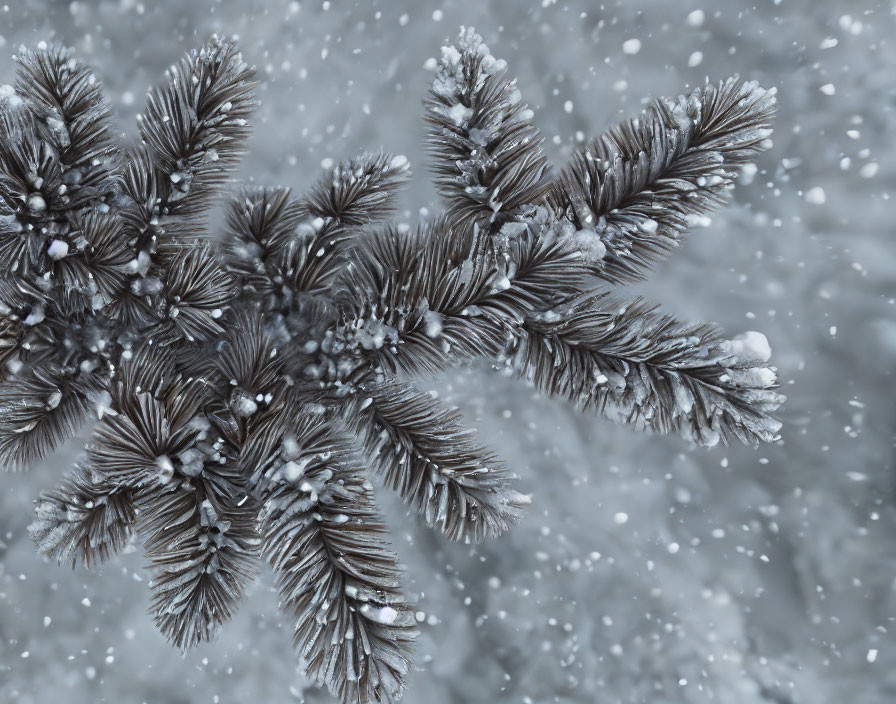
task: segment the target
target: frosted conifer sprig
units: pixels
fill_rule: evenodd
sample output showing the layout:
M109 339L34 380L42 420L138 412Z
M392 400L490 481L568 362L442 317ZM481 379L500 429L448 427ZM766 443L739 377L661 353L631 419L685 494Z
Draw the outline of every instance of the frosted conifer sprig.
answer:
M437 185L445 197L449 215L478 221L485 218L499 224L528 204L540 202L550 185L548 161L541 149L542 136L531 123L532 111L523 103L515 80L506 79L506 61L495 58L473 28L461 28L457 46L443 46L441 59L436 65L436 73L427 102L425 119L433 128L426 145L432 156Z
M735 169L766 145L771 95L733 82L654 109L642 122L632 122L590 146L556 179L549 170L538 133L513 81L474 31L464 29L457 47L444 48L427 108L428 142L447 213L411 229L390 222L399 188L411 177L405 157L369 153L337 163L303 194L282 187L247 189L230 200L221 251L202 238L204 214L247 133L253 78L231 43L215 41L171 71L168 83L152 93L141 126L142 144L130 151L111 150L110 183L73 210L52 206L53 226L31 211L20 166L49 158L48 179L64 180L66 169L39 109L27 107L28 121L12 122L25 102L15 91L2 91L3 160L3 246L17 252L21 265L0 282L2 354L8 375L0 392L0 443L8 463L33 461L75 426L81 412L94 407L100 415L84 457L58 487L42 495L31 531L40 551L62 562L94 564L109 558L135 535L144 545L151 573L151 611L160 630L181 649L210 638L233 613L263 560L269 566L308 675L346 702L389 701L400 694L412 661L413 611L365 470L372 470L426 522L451 540L471 541L502 534L518 519L529 498L514 489L512 473L463 425L459 412L414 386L414 381L484 357L553 395L643 429L678 433L701 443L774 440L780 423L771 416L781 401L764 336L754 332L726 341L712 325L684 325L643 303L620 301L605 286L638 277L680 236L683 226L725 198ZM51 382L85 373L84 391L70 396L45 390ZM77 226L84 239L69 249L46 242L46 230L68 232ZM75 267L49 270L70 251L86 253ZM32 446L18 447L20 434L40 427ZM84 365L85 348L99 361Z
M756 155L769 147L776 89L763 89L756 83L731 78L716 85L708 84L676 99L659 99L638 118L626 121L577 151L551 188L548 198L553 208L565 214L578 230L597 230L607 253L594 269L596 275L612 283L624 283L648 277L651 265L677 246L683 233L692 226L709 224L707 214L727 201L737 175Z
M494 59L478 34L462 27L457 46L443 47L426 107L427 143L438 185L454 227L476 228L501 247L534 230L579 253L589 273L605 285L582 288L560 304L533 311L513 332L499 359L509 372L533 382L539 389L620 421L660 432L676 432L704 446L735 439L748 443L775 440L781 424L772 415L782 401L764 337L755 331L726 342L714 326L687 326L639 301L625 301L607 294L607 286L644 279L654 264L677 246L687 228L708 222L708 213L726 202L740 169L769 146L776 91L733 78L674 99L658 100L638 118L626 121L577 151L559 176L549 176L539 133L502 61Z
M0 286L3 364L0 376L0 458L6 466L21 467L39 459L78 428L90 406L106 407L110 377L120 354L144 336L164 345L222 332L216 320L232 291L232 278L217 265L212 251L199 240L208 197L221 187L242 148L246 137L245 117L254 105L252 74L230 41L215 39L172 70L169 82L151 93L142 130L143 144L131 151L114 142L108 112L97 77L66 48L41 44L18 55L19 73L15 87L0 88L0 249L5 263Z

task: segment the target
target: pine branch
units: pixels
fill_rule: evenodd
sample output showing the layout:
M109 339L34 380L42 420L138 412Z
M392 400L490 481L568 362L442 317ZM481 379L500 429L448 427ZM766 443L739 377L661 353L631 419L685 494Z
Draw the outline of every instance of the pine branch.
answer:
M43 275L49 264L48 247L53 221L67 213L68 201L63 181L63 168L56 150L42 135L40 126L33 112L23 107L24 103L16 96L20 103L16 107L0 111L0 255L3 259L7 274L25 277Z
M365 389L366 398L356 400L343 409L344 416L353 433L361 439L374 468L429 525L436 527L449 539L469 542L504 533L519 517L522 508L529 499L511 488L510 476L494 454L478 443L474 432L462 426L460 413L444 406L429 395L405 385L395 383Z
M244 62L235 43L226 39L214 38L201 49L191 53L168 71L169 82L150 91L144 113L139 119L140 130L155 168L167 178L159 180L158 211L163 214L195 214L208 205L208 197L222 187L242 152L249 133L247 121L255 106L253 70Z
M382 221L394 213L398 192L409 180L410 175L408 159L401 155L363 153L358 156L339 162L322 177L304 198L305 208L310 216L333 221L331 237L336 239L351 237L350 229Z
M152 609L157 627L179 648L186 649L212 637L219 625L230 618L254 575L258 544L252 512L242 506L247 500L238 468L222 451L200 409L210 400L203 384L175 377L166 379L171 357L164 352L155 366L149 352L141 350L129 360L119 380L109 413L97 424L87 455L90 465L104 483L133 493L137 511L136 525L152 568Z
M57 369L44 367L35 369L0 384L0 462L9 469L21 470L48 455L58 445L74 435L86 417L89 394L97 381L88 374L74 376L66 374Z
M197 474L183 473L188 463L175 470L175 477L168 485L138 494L138 526L152 570L152 610L157 627L178 648L185 650L213 637L219 626L231 618L257 571L258 540L253 517L239 506L241 498L221 493L219 483L227 480L219 476L210 476L216 471L193 458L189 461L203 467Z
M413 375L437 373L456 363L499 352L509 327L557 297L579 290L585 271L578 263L578 256L556 240L541 238L536 231L523 226L497 250L491 240L466 230L450 227L444 218L405 234L388 228L367 237L337 281L334 296L342 317L331 350L352 349L392 375L399 371Z
M109 216L98 210L86 210L74 217L72 222L73 226L67 237L54 239L51 243L59 252L51 270L59 291L56 298L63 312L70 315L81 311L101 309L118 297L127 279L127 265L131 258L128 236L119 219Z
M135 255L143 252L148 256L161 249L171 251L182 243L203 235L205 231L201 222L202 211L199 205L206 205L195 199L185 200L174 195L170 177L156 161L152 151L145 143L127 150L122 177L122 189L121 218L137 236L134 243Z
M215 252L209 244L196 242L193 247L181 252L179 256L166 263L159 299L155 303L160 322L152 328L152 333L163 343L179 340L191 342L206 339L224 333L219 321L237 293L234 279L221 267Z
M96 480L92 472L85 466L79 465L56 488L43 492L37 506L35 520L29 527L29 532L39 551L60 564L70 564L74 568L80 559L88 568L95 564L101 564L124 547L132 535L136 516L131 492L117 490Z
M294 277L293 269L294 262L293 250L301 250L302 255L307 254L307 248L299 245L297 228L306 215L305 210L287 187L248 189L229 201L226 220L225 259L228 269L236 275L244 292L257 295L269 307L277 307L283 294L283 286ZM305 261L298 261L298 267L302 267Z
M437 372L485 356L498 357L542 390L646 429L680 433L701 443L775 441L780 424L771 415L780 402L766 339L756 332L725 341L713 326L681 324L638 301L625 304L589 290L592 273L611 283L635 279L677 242L685 226L725 199L736 170L766 146L774 93L732 80L656 106L582 150L558 179L551 180L538 133L505 70L472 30L462 30L458 47L444 47L427 107L428 144L448 214L409 233L394 225L367 229L393 215L399 188L409 177L405 158L368 154L339 163L302 197L282 188L245 191L229 208L225 257L218 257L204 227L209 208L245 145L255 81L231 41L214 39L171 70L168 83L152 91L141 124L142 144L128 152L111 144L106 105L91 74L62 50L42 47L23 56L19 88L0 87L0 340L0 460L19 467L47 453L93 407L99 418L84 459L58 488L43 495L31 530L40 550L62 562L101 562L138 532L151 562L153 613L160 630L181 649L206 639L233 613L254 574L259 551L275 569L283 612L295 622L294 638L310 676L354 704L388 700L399 693L409 668L415 618L400 589L400 571L345 428L357 436L386 482L431 525L453 540L475 540L505 531L527 501L510 488L510 475L460 422L460 415L396 378Z
M154 398L163 399L173 391L178 394L183 388L183 376L180 372L177 354L172 346L160 346L151 341L139 340L131 343L122 353L120 363L110 385L110 403L114 404L112 410L116 412L118 408L129 408L135 394L148 393Z
M15 91L37 108L42 122L46 125L46 134L57 149L66 188L60 195L70 208L81 207L96 198L105 198L115 183L117 164L110 115L111 111L102 94L102 85L89 67L78 62L72 50L55 44L48 46L42 42L36 48L23 50L15 59L19 66Z
M283 362L284 354L274 344L273 340L266 330L262 316L254 309L242 310L230 320L227 339L218 345L218 353L210 362L215 368L205 375L220 393L221 384L225 383L241 393L254 398L259 394L264 394L282 386Z
M543 392L570 400L581 410L595 410L615 420L663 433L675 432L700 444L710 446L735 439L750 444L775 440L782 424L771 415L785 399L776 390L775 368L766 366L771 352L763 335L755 333L725 341L712 325L682 325L670 316L657 313L641 300L622 302L605 294L595 294L573 301L568 307L549 311L526 321L520 338L510 346L508 363L516 374L531 381Z
M215 344L215 355L201 355L195 368L196 377L203 379L213 397L206 410L211 421L233 451L243 476L253 485L264 470L263 463L281 440L292 417L292 381L285 372L285 367L294 352L277 347L272 337L265 328L264 320L256 309L241 309L227 320L227 336Z
M485 229L495 229L529 205L540 202L550 186L549 166L541 148L542 136L530 122L533 113L522 103L515 79L506 79L506 63L493 57L479 35L471 28L461 28L457 46L443 46L429 97L425 102L425 119L430 128L426 136L426 147L432 159L436 185L446 202L449 216L454 221L469 224L477 223Z
M0 385L8 378L10 364L16 366L16 356L19 350L17 349L23 332L23 328L20 317L11 314L12 310L6 306L0 306Z
M363 154L336 164L304 197L293 198L288 188L271 188L246 191L230 202L227 218L226 261L229 268L238 275L241 286L263 303L265 309L286 312L295 307L310 305L326 309L328 288L343 265L353 242L363 227L386 219L394 210L398 189L407 182L409 174L407 160L400 156Z
M654 263L662 259L677 246L685 229L708 219L706 215L726 202L740 169L772 144L769 139L775 106L775 89L763 89L754 82L742 82L733 78L718 84L695 89L688 96L657 101L637 119L626 121L577 152L553 186L548 199L555 209L568 215L578 229L595 232L607 250L603 260L594 262L594 274L613 283L645 279Z
M306 663L307 675L327 687L344 702L388 701L399 694L410 666L409 647L416 635L411 607L400 592L400 570L386 540L386 527L376 510L370 486L358 469L350 449L317 418L306 413L295 419L293 439L283 443L279 462L271 465L267 473L260 519L263 553L276 573L282 611L295 621L294 642Z
M358 235L359 228L386 220L394 211L399 189L407 183L410 175L408 161L403 155L375 154L366 154L340 162L318 182L304 198L305 209L312 218L310 235L305 246L304 266L297 268L291 277L293 289L317 294L330 286L338 272L347 250Z
M3 365L0 369L0 382L15 376L28 366L42 367L58 362L59 352L59 339L65 337L65 331L60 329L54 307L48 308L49 303L45 292L21 277L0 277L0 320L2 324L2 335L0 339L0 357Z

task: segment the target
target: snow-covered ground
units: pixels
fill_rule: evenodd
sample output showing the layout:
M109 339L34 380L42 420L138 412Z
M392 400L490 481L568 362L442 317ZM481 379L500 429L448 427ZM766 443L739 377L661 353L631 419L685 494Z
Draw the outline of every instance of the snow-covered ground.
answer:
M896 701L896 510L894 504L896 317L896 250L892 196L896 183L896 3L865 0L728 0L718 3L658 0L494 0L332 2L12 0L0 7L0 84L13 81L11 56L20 44L59 38L94 65L130 136L146 89L178 55L214 32L239 35L246 58L260 69L263 102L242 176L304 188L315 179L322 161L369 148L406 154L419 176L405 196L406 221L438 209L421 150L421 102L430 76L422 66L463 24L476 26L496 55L507 60L549 141L548 149L559 166L579 140L640 109L645 97L679 93L688 84L735 74L777 87L780 106L774 149L761 157L753 182L737 189L734 205L693 236L642 290L684 318L719 321L730 334L756 329L767 333L788 399L780 445L696 450L678 439L646 436L575 412L483 369L458 371L439 385L516 471L535 500L521 526L500 540L473 547L449 544L416 523L383 491L397 547L409 571L408 585L425 617L407 702L564 702L881 704ZM71 572L36 558L27 535L32 499L67 469L78 447L76 443L30 473L0 477L0 702L145 702L149 704L331 701L328 694L307 688L290 646L290 625L280 624L269 578L260 578L240 613L215 641L181 657L152 628L139 552L125 555L99 570Z

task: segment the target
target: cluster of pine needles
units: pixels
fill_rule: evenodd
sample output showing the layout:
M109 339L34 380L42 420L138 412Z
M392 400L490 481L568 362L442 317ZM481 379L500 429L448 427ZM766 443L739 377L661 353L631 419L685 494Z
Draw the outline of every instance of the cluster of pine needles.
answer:
M14 470L38 462L91 418L92 438L71 472L40 499L31 531L40 551L63 563L100 564L137 536L149 561L151 612L161 632L181 649L207 639L230 618L263 561L273 570L283 612L308 675L346 702L385 701L400 693L411 665L415 610L401 592L401 572L374 499L370 473L399 494L423 521L452 540L475 541L507 531L529 499L512 486L514 477L462 422L459 413L413 383L480 359L574 405L650 431L679 434L699 444L773 441L780 427L772 414L781 402L765 338L756 332L726 340L715 326L683 324L641 300L620 297L612 289L644 278L708 212L726 201L739 170L768 146L775 92L733 79L661 101L581 148L559 174L552 171L515 82L472 29L462 29L456 45L443 47L425 109L428 149L445 213L410 230L395 223L396 196L411 176L405 157L368 153L339 162L303 195L282 187L249 188L229 197L224 240L210 238L205 222L245 149L256 99L254 74L231 40L215 38L177 63L149 94L136 142L121 145L97 77L66 48L41 44L18 55L18 81L0 90L0 461Z

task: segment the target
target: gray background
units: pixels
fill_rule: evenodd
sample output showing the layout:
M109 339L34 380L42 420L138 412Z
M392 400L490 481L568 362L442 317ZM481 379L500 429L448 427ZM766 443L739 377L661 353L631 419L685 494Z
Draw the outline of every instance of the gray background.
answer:
M575 145L577 131L588 136L639 110L645 97L679 93L686 85L738 73L779 89L780 106L774 149L760 158L756 179L736 191L735 204L692 237L642 290L686 319L719 321L731 335L755 328L768 334L788 399L782 443L771 447L697 450L676 439L641 435L534 395L532 390L479 369L455 372L439 386L515 470L535 501L523 523L507 537L475 547L451 545L418 526L385 493L382 499L425 623L406 702L449 702L888 703L896 700L896 614L893 486L896 325L892 196L896 179L894 6L891 2L796 0L705 3L635 0L613 3L532 0L350 3L229 1L59 2L12 0L0 8L0 83L13 81L10 56L20 43L59 38L95 66L129 136L146 89L172 61L214 31L239 35L246 58L260 68L263 101L242 176L302 188L317 178L321 160L379 148L407 155L419 175L405 197L406 221L437 207L421 150L421 102L430 75L421 67L462 24L475 25L496 55L506 59L548 140L547 149L560 166ZM306 685L290 647L290 626L280 624L269 576L258 580L237 618L212 642L181 658L152 628L139 552L127 554L94 572L71 572L36 558L26 532L33 497L70 466L77 442L28 474L3 476L0 494L0 702L255 702L331 701ZM632 37L643 41L639 54L624 55L621 44ZM821 186L827 202L811 203L804 193ZM703 7L703 25L688 24L688 13ZM694 51L703 52L702 64L687 66Z

